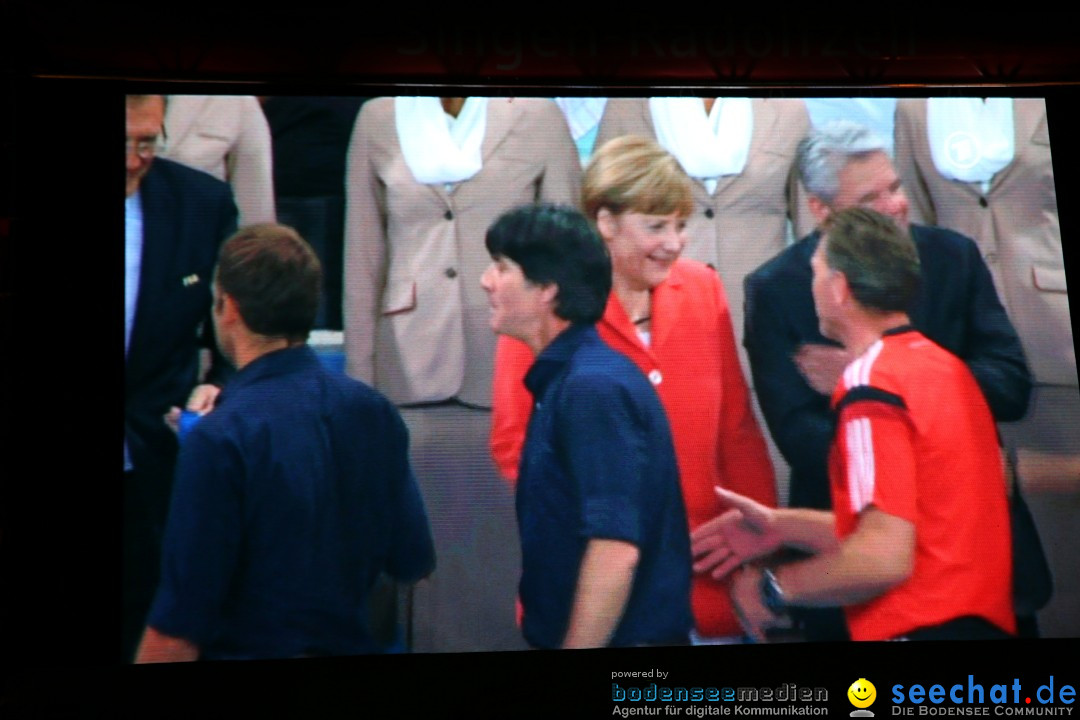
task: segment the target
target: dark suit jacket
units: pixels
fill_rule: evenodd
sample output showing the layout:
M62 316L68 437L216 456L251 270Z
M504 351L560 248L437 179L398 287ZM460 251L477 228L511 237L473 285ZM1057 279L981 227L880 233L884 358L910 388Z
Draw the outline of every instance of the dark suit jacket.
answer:
M210 317L212 275L220 243L236 229L237 211L228 185L205 173L157 157L140 185L143 220L143 249L138 297L125 369L125 435L134 467L141 471L170 473L176 450L176 439L161 417L173 406L183 407L197 379L199 348L211 344L214 356L210 380L222 380L228 364L213 345Z
M811 293L812 274L810 260L820 236L815 232L780 253L748 276L745 281L745 346L749 355L754 386L772 437L792 468L789 504L795 507L831 508L827 458L834 431L834 420L827 397L810 388L793 361L793 355L803 343L837 344L821 336ZM997 421L1015 421L1025 414L1032 382L1020 342L997 295L990 274L974 242L964 236L942 228L911 225L912 236L917 247L922 271L922 288L909 314L913 324L926 336L963 359L971 369Z

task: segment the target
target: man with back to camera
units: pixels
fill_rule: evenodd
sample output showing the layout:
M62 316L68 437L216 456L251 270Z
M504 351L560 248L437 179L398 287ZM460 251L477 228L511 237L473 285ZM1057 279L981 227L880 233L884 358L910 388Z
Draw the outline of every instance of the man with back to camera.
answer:
M522 547L520 597L524 612L522 627L527 642L538 648L687 644L691 626L689 540L673 445L665 413L650 383L630 360L601 342L594 325L603 313L611 287L611 263L606 250L582 214L568 208L537 206L508 211L487 231L486 246L493 260L481 279L492 309L491 324L494 331L520 339L532 348L537 357L524 380L536 403L529 423L520 466L516 503Z
M415 581L430 573L435 563L429 524L409 463L407 430L393 405L369 386L325 369L306 342L320 298L321 268L313 251L290 227L258 224L241 230L223 245L214 277L213 321L221 349L239 370L218 396L215 406L186 436L180 455L164 544L162 578L136 662L272 658L381 652L368 624L368 595L380 571L402 581Z
M1020 341L998 297L989 272L974 241L949 230L908 224L908 200L886 150L887 142L863 127L849 122L835 122L811 131L798 147L797 158L800 176L810 195L808 204L819 225L835 212L854 207L868 207L889 217L902 229L909 229L919 255L922 284L908 311L912 324L929 338L962 359L972 371L997 421L1018 420L1026 411L1031 382ZM758 399L772 436L791 468L790 507L831 509L826 457L836 423L829 407L829 395L852 355L820 333L811 295L811 260L821 233L815 230L746 277L746 328L744 336ZM842 617L834 611L808 611L800 613L807 640L838 640L847 637Z
M922 278L918 254L909 234L879 212L855 208L832 213L812 257L812 293L822 335L840 343L852 357L833 393L831 406L839 419L828 462L834 512L800 509L771 510L745 497L717 489L734 508L695 532L699 566L721 577L738 565L786 545L811 553L811 558L769 569L750 567L736 575L731 593L747 631L760 638L787 608L843 606L853 640L921 639L934 640L1007 638L1015 632L1008 499L995 424L984 395L967 365L912 327L907 313Z
M237 213L228 185L202 172L155 156L163 149L164 97L159 95L131 95L126 97L125 312L123 559L122 662L131 662L158 582L161 539L173 477L177 448L176 435L162 418L173 408L184 406L201 413L209 409L229 370L227 361L217 352L210 334L210 280L220 244L236 229ZM205 380L199 383L199 353L205 345L211 347L211 364Z

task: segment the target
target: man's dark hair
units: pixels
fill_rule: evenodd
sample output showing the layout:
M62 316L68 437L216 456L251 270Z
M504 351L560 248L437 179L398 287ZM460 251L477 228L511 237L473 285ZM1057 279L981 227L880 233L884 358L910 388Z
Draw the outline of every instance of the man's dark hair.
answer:
M872 210L861 208L852 208L830 214L824 225L825 258L827 266L844 274L857 302L866 309L888 312L908 312L915 298L921 281L920 264L916 247L908 232L900 229L893 220Z
M596 323L603 314L611 288L612 278L611 263L606 249L584 216L570 207L549 205L519 207L502 215L487 231L485 243L492 258L505 257L520 265L526 278L538 285L555 284L558 288L554 310L557 317L577 323Z
M220 250L215 278L220 290L233 298L248 329L263 336L287 338L291 343L305 341L314 324L321 292L322 271L319 259L305 240L291 227L275 224L259 224L243 228L226 241Z

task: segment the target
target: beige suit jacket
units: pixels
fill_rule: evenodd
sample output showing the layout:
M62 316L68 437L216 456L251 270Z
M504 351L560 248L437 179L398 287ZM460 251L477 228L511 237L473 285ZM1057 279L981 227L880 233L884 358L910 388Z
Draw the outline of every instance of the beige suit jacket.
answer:
M1012 162L994 176L987 192L979 184L948 180L939 174L933 162L927 137L926 99L905 99L898 102L896 120L896 166L911 200L911 221L945 227L971 237L978 244L993 276L997 290L1022 341L1036 383L1077 386L1077 374L1045 106L1043 99L1020 99L1014 100L1015 156Z
M795 149L810 127L808 113L802 100L770 99L753 99L753 128L748 160L742 174L721 178L714 193L710 196L701 180L693 180L695 209L687 224L688 243L683 255L705 263L718 270L727 294L738 345L742 345L744 307L743 278L788 245L788 220L792 219L795 239L807 234L815 228L795 167ZM621 135L634 134L657 139L647 99L608 99L594 148L599 149L605 142Z
M393 98L378 98L363 106L354 129L348 157L346 228L344 259L344 318L347 370L352 376L371 383L397 404L432 402L455 398L473 405L490 407L495 335L491 329L489 304L479 281L490 260L484 244L487 228L504 212L519 205L546 202L579 205L580 163L565 120L554 101L534 98L493 98L489 101L481 171L448 192L444 186L418 184L407 167L396 135Z
M271 136L268 123L257 100L251 96L169 95L165 119L167 139L165 157L204 171L231 185L239 213L239 226L265 222L274 222L276 218L273 182Z

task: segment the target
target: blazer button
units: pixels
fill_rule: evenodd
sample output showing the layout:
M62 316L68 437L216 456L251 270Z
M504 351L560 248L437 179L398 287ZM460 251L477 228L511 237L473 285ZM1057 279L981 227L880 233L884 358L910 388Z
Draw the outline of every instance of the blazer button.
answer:
M653 385L659 385L662 381L662 376L661 372L657 369L653 369L648 373L648 378Z
M452 279L456 278L457 274L456 270L453 267L445 269L444 273L447 278Z
M980 196L978 202L979 206L983 208L989 207L988 206L988 202L986 198L982 196Z
M452 211L448 209L444 214L444 218L448 221L453 219L453 215Z
M705 217L711 219L713 218L715 214L713 209L711 208L707 208L704 212Z

